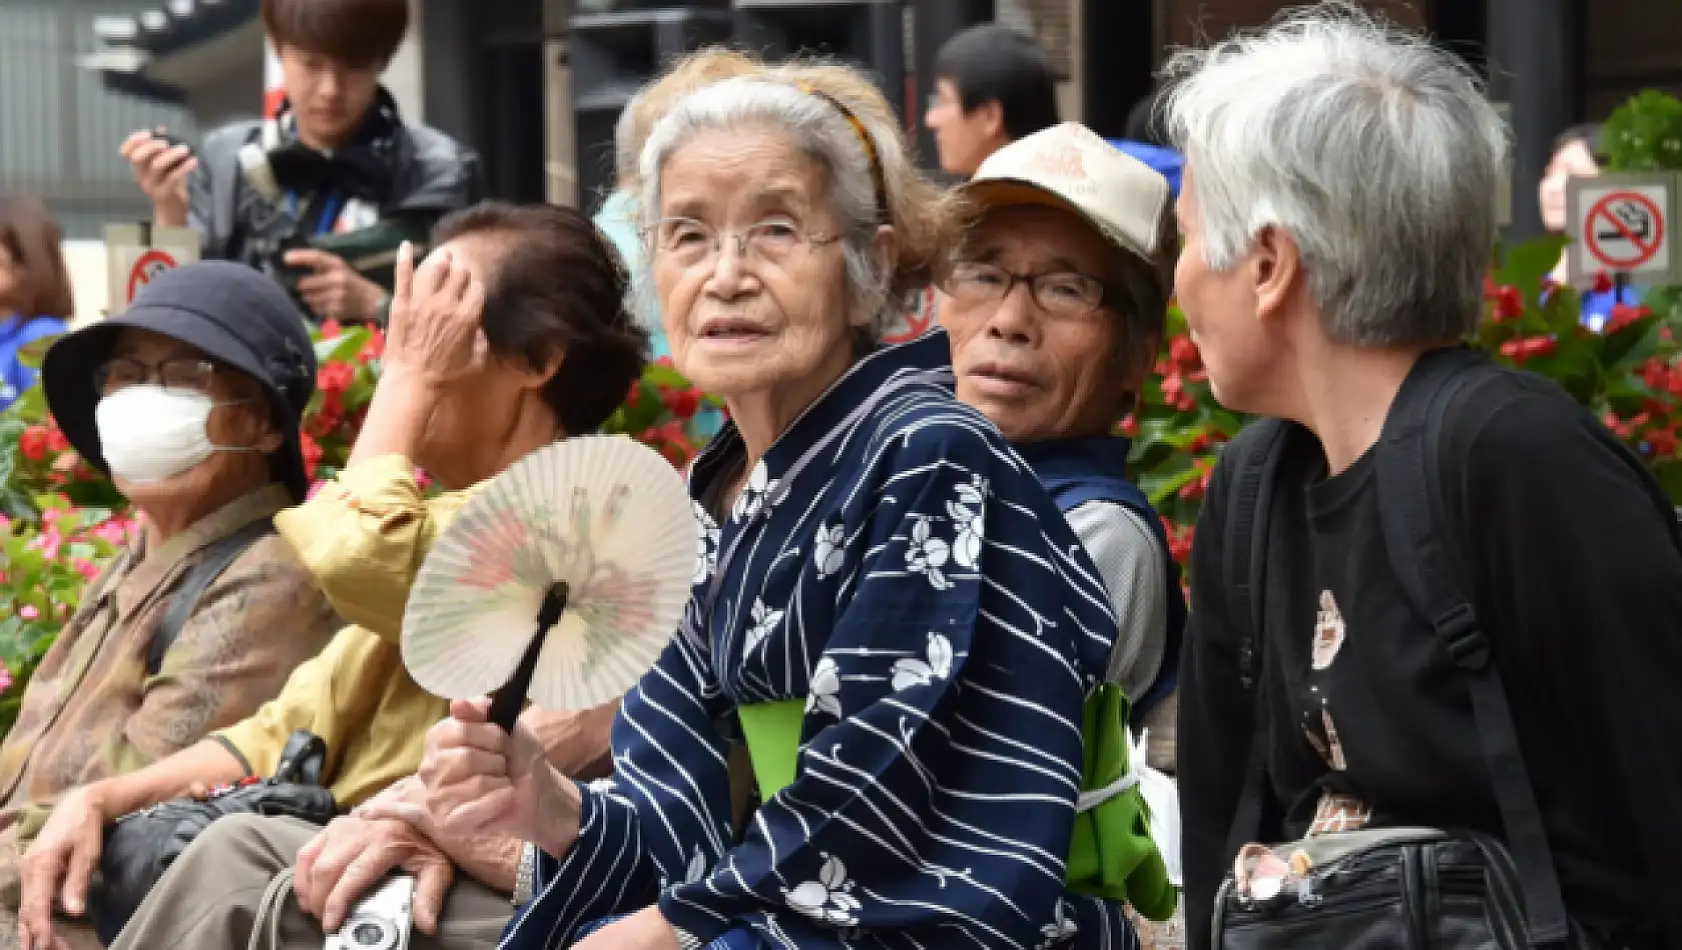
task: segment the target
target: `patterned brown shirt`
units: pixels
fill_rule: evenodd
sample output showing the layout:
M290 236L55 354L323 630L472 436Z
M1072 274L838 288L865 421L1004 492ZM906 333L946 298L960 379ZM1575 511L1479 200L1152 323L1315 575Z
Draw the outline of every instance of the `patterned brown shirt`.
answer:
M224 507L162 544L151 544L143 535L97 579L29 682L18 719L0 752L0 871L8 861L4 845L33 838L58 797L75 786L141 768L247 716L278 692L295 666L318 653L341 625L309 574L278 535L261 538L237 558L203 594L154 676L146 672L146 652L185 570L205 546L285 507L290 499L282 487L271 484Z

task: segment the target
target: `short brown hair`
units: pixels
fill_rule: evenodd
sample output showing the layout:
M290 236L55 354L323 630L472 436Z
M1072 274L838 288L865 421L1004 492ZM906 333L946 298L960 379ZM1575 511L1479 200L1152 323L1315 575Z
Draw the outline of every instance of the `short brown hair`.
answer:
M25 319L44 316L70 319L74 314L73 291L61 249L62 233L48 210L39 201L19 196L0 197L0 243L23 273L21 298L16 303L19 315Z
M261 19L270 38L280 45L292 46L328 57L354 67L381 67L388 64L405 37L409 17L408 0L262 0Z
M626 308L627 276L613 247L584 214L573 208L548 205L519 206L498 202L485 202L450 214L436 226L431 245L435 247L462 236L480 235L499 242L500 250L487 283L483 322L487 343L492 353L540 367L564 352L561 365L543 388L543 395L568 435L597 430L623 401L646 364L650 336Z

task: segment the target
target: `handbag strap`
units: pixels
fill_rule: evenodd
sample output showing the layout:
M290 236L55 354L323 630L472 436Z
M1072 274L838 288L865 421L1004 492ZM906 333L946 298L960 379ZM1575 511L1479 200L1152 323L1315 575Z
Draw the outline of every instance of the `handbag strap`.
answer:
M164 657L192 615L205 592L252 544L275 531L271 519L261 518L248 524L228 535L205 546L197 560L187 567L179 584L171 595L170 603L148 647L146 669L148 675L156 675L161 669Z
M1437 457L1445 419L1479 374L1468 371L1482 364L1481 358L1462 349L1427 354L1405 381L1386 420L1376 462L1382 533L1393 571L1408 601L1428 620L1449 657L1466 675L1476 729L1524 898L1530 942L1533 947L1566 946L1570 926L1540 810L1517 737L1503 683L1491 656L1491 645L1452 570L1456 562L1442 535L1448 523L1441 495L1444 477Z

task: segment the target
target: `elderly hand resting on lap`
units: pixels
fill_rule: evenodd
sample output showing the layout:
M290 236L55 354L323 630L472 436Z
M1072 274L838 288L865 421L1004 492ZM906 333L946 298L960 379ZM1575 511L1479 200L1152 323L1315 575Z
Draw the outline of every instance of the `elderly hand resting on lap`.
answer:
M453 701L450 717L436 724L427 735L425 758L414 780L419 784L372 800L343 822L426 827L429 838L468 841L492 835L531 842L553 857L565 856L577 838L582 800L578 785L550 762L536 728L546 713L531 708L520 717L511 735L488 721L490 699ZM632 950L678 950L677 936L654 906L613 923L576 946L585 950L626 947ZM432 872L428 856L418 853L400 866L417 876L416 923L430 922L449 880ZM330 930L343 915L345 906L324 904L324 924ZM385 845L388 854L398 853L407 837L395 834ZM306 855L300 855L298 875L301 889ZM300 889L300 903L312 908ZM346 836L347 845L360 840Z

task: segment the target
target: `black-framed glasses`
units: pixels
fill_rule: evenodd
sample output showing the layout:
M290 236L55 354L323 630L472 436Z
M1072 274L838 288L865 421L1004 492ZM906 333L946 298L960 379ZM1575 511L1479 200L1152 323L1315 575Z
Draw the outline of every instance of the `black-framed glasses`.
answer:
M215 364L203 359L189 358L171 358L152 364L128 357L116 357L99 366L94 373L94 390L103 395L108 395L126 388L154 381L165 390L201 394L208 393L216 370Z
M703 221L686 217L667 217L655 222L653 231L655 252L682 266L694 266L714 262L722 249L724 238L729 237L740 257L775 264L787 263L804 251L839 241L841 236L806 232L790 219L771 218L760 221L738 231L721 231Z
M940 282L941 288L947 295L957 300L975 303L1000 301L1006 298L1018 283L1026 284L1035 303L1049 314L1067 317L1084 317L1102 308L1106 304L1107 288L1097 279L1075 272L1057 272L1034 274L1016 274L990 262L960 261L950 265Z

